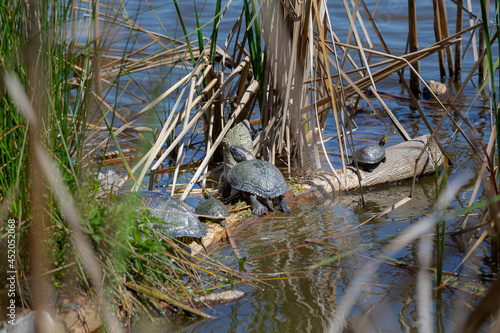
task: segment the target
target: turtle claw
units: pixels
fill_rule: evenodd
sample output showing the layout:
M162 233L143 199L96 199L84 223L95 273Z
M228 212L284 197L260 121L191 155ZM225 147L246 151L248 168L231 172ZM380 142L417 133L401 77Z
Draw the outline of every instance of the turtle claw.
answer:
M252 206L252 213L255 215L259 216L259 217L264 215L265 214L267 210L265 206L260 203L257 199L255 195L251 195L250 197L250 201Z
M261 217L262 216L266 213L267 209L263 206L261 204L261 207L257 207L254 209L252 209L252 213L257 216Z
M266 202L270 211L274 213L275 211L276 213L276 211L273 206L273 204L269 198L265 200L267 201Z

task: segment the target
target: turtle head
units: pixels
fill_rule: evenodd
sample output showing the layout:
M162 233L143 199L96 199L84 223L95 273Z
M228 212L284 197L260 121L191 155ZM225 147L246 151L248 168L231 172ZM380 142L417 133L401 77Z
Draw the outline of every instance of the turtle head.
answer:
M386 135L379 141L379 145L382 146L383 146L387 143L388 139L388 136Z
M205 199L206 200L210 199L211 197L210 193L204 188L203 187L202 192L203 196Z
M245 149L243 147L237 146L231 146L229 149L229 150L233 157L238 163L243 161L247 160L247 157L245 153Z

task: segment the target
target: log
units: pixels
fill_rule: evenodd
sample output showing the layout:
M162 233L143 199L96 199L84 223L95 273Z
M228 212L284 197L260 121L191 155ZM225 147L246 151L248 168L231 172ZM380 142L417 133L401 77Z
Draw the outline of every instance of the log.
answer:
M424 147L431 135L425 135L414 139L386 148L386 159L385 163L381 163L376 169L371 172L365 172L360 170L361 179L361 184L362 188L410 179L414 176L416 159ZM306 183L312 188L316 188L322 192L330 192L344 190L339 180L342 180L346 189L351 190L359 188L360 184L355 170L353 166L348 166L345 173L341 170L337 171L338 178L331 173L323 172L314 176ZM422 156L417 166L417 177L435 173L436 162L438 167L442 166L444 162L444 157L439 149L435 140L433 140Z

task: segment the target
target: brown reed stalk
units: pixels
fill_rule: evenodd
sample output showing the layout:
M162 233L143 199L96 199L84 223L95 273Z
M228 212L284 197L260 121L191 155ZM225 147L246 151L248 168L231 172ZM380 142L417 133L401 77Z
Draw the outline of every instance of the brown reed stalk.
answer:
M483 84L485 75L484 61L484 57L480 62L478 69L478 85L480 86ZM479 53L481 54L486 49L485 42L485 36L483 27L481 27L479 31L479 43L478 41L479 47ZM485 7L489 9L489 0L485 0ZM488 17L482 17L481 20L488 20Z
M439 0L438 6L440 15L441 33L440 39L444 39L449 37L450 35L447 13L446 9L445 0ZM453 59L452 51L451 46L449 46L445 48L446 57L448 64L448 72L450 77L452 77L454 72Z
M417 52L419 49L418 43L417 22L416 4L416 0L408 0L408 11L409 33L409 47L410 53ZM413 94L418 98L421 93L421 88L420 81L417 75L412 71L410 74L410 88ZM420 71L420 65L418 61L411 63L415 69L418 74Z
M458 83L461 81L462 54L462 39L455 46L455 60L454 77L454 81ZM456 34L463 30L463 0L457 0L457 5L456 28Z
M441 16L440 7L438 3L439 0L433 0L434 27L435 38L436 42L438 42L442 40L442 26L441 22L442 18ZM440 77L446 77L445 60L445 54L443 50L439 50L438 55L440 73Z
M94 78L95 92L98 96L102 98L102 83L100 77L100 64L99 57L100 51L101 39L99 35L99 30L100 8L100 0L94 0L92 1L94 16L93 27L94 39L94 43L95 61L93 62L94 66Z

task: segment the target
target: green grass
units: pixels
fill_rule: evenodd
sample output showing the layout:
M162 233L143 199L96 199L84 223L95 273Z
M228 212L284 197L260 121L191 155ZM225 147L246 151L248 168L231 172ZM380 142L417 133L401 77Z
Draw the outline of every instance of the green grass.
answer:
M446 231L446 220L443 220L436 223L436 259L435 282L435 286L437 287L441 285L442 281L443 264L444 256L445 241ZM436 162L435 171L436 199L437 206L436 209L439 213L440 208L439 205L439 201L440 189L445 189L447 185L448 179L448 172L445 172L442 180L441 187L439 184L439 169Z

